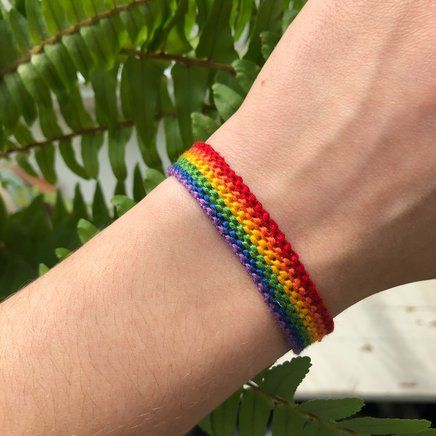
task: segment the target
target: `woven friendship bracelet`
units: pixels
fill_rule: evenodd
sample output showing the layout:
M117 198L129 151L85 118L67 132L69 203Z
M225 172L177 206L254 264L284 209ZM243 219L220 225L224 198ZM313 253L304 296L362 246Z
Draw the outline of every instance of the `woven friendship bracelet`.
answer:
M298 354L310 344L321 339L333 330L333 321L302 264L276 223L269 215L244 183L241 177L237 176L225 161L210 145L203 143L196 143L193 147L184 153L174 165L170 167L169 173L177 178L187 189L206 213L217 229L230 246L252 278L287 338L293 351Z

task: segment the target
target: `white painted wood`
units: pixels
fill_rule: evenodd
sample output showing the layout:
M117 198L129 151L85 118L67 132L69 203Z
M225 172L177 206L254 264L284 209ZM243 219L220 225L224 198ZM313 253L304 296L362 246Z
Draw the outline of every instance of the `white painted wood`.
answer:
M311 357L313 366L309 374L298 390L299 398L317 397L358 396L368 399L380 399L436 401L436 280L405 285L373 296L353 306L335 318L335 331L320 343L312 345L303 354ZM279 361L293 357L291 352Z

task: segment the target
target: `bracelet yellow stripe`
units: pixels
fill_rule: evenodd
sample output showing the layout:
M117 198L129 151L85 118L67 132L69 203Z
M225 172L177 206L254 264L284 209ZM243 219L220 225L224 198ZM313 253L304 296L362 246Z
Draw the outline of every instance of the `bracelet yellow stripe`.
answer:
M287 338L293 351L298 354L310 344L321 339L333 330L333 321L308 275L298 257L275 222L264 209L262 205L243 182L241 177L237 176L221 156L209 144L197 143L182 155L169 171L173 175L185 186L209 217L220 233L228 243L256 284L265 301Z

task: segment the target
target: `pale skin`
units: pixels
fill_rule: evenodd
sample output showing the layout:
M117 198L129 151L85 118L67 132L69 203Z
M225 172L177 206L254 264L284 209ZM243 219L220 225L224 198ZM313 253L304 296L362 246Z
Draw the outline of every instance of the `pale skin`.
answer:
M262 71L241 109L208 140L244 179L284 231L305 264L333 316L374 292L404 283L436 278L436 102L436 7L433 1L367 1L311 0L287 32ZM151 193L146 199L54 269L0 305L0 427L2 434L131 434L164 435L182 434L256 373L287 352L287 344L246 272L184 188L171 177Z

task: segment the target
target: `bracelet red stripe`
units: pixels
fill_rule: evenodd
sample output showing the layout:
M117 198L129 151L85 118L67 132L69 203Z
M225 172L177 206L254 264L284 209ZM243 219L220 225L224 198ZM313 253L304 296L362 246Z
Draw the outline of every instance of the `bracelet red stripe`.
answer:
M224 159L210 145L203 143L196 143L191 149L184 153L178 161L171 167L169 172L182 182L207 214L250 274L288 339L293 350L298 353L311 343L318 341L333 330L333 320L299 258L275 222L240 177L229 166Z

